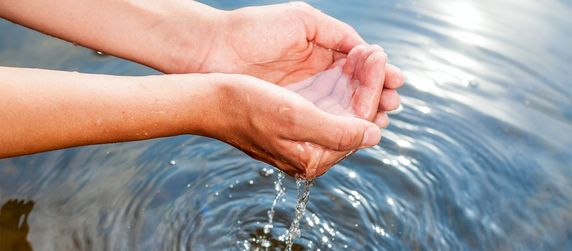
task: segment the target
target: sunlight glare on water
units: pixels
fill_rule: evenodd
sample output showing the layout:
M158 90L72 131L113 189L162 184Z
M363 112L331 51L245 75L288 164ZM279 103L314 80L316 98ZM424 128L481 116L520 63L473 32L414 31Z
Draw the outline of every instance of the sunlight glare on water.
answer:
M353 1L308 1L324 12L349 23L369 42L383 45L391 63L403 69L407 79L402 90L402 109L390 115L392 124L383 131L383 141L377 146L357 152L314 181L306 212L300 220L300 236L291 244L294 250L572 250L572 109L572 85L569 74L572 60L572 3L555 0L539 1L525 0L443 1L417 0L397 1L357 0ZM25 240L36 250L281 250L288 248L283 235L291 225L296 207L296 181L291 177L285 177L282 184L288 192L275 203L271 231L265 231L269 211L276 197L275 184L278 172L223 143L203 137L181 136L146 141L83 147L0 160L0 218L10 215L26 216L29 229ZM158 74L148 68L113 57L102 57L87 49L57 40L5 21L0 22L0 65L19 66L124 75ZM206 1L211 5L226 9L277 1Z

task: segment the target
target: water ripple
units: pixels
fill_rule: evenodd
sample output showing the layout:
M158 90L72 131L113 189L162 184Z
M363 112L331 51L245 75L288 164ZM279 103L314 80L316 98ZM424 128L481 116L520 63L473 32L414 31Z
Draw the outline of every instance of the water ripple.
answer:
M400 90L403 103L401 111L392 115L392 122L379 146L358 152L315 181L306 214L301 224L302 235L293 250L572 250L572 156L569 149L572 145L572 96L568 72L572 55L567 45L572 43L570 20L572 6L565 1L450 1L381 1L361 0L350 2L310 1L317 7L353 25L367 40L384 46L392 62L404 69L407 77L406 85ZM263 230L275 193L273 185L276 173L262 176L260 170L267 167L229 146L203 137L173 137L148 141L75 148L0 161L0 204L12 198L32 200L36 203L29 218L30 232L28 238L35 248L50 250L257 250L282 250L286 244L278 238L288 229L294 213L295 183L290 177L285 180L286 196L278 202L272 232L266 235ZM125 74L146 74L151 71L111 57L99 57L87 50L57 42L6 23L0 23L0 27L13 37L25 37L26 43L49 41L44 50L49 50L48 56L64 54L68 57L54 57L50 62L36 61L34 51L25 50L24 44L7 43L5 36L0 39L0 63L7 58L10 64L77 70ZM243 6L252 1L209 2L224 8ZM256 243L263 235L270 243Z

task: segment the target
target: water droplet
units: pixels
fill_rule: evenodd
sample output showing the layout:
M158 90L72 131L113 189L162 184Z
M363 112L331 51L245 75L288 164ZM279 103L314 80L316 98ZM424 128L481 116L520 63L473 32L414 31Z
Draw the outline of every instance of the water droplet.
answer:
M187 183L187 188L190 188L191 186L190 182L188 185Z
M253 180L249 180L248 184L249 183L251 185L255 184L254 183L254 181Z
M176 161L174 160L172 160L168 163L173 166L174 165L176 165Z
M387 201L388 204L393 206L395 203L393 199L392 198L388 198Z
M267 248L271 247L271 243L270 241L266 239L262 239L260 243L261 247L266 248Z
M268 177L272 175L273 175L274 171L272 168L269 168L265 167L260 170L260 174L264 177Z
M271 230L273 227L273 225L271 224L266 224L263 229L265 234L269 234Z

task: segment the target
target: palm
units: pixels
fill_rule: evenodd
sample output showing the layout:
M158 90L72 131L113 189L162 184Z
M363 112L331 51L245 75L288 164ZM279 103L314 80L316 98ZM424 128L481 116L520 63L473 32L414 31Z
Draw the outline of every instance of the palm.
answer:
M358 107L359 103L354 95L360 86L359 79L354 78L353 75L345 74L342 69L346 61L344 58L336 62L334 67L330 69L303 81L287 85L286 88L299 94L319 108L331 114L346 116L359 116L358 111L363 107ZM377 103L366 104L377 108Z

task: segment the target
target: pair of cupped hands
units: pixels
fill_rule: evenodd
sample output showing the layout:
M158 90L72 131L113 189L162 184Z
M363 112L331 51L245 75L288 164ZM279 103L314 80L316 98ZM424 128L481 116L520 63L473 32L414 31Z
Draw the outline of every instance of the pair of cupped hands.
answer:
M289 174L310 178L320 176L335 164L358 149L377 145L381 138L381 128L385 128L389 122L387 112L398 108L401 99L395 90L403 84L403 76L398 68L388 63L386 54L380 46L367 44L350 26L323 13L305 3L295 2L285 4L257 7L250 7L232 11L227 18L221 20L208 45L202 46L202 51L209 52L200 57L191 59L180 68L167 70L173 73L228 73L226 80L233 82L234 89L224 91L222 126L204 135L222 140L240 149L252 157L275 166Z

